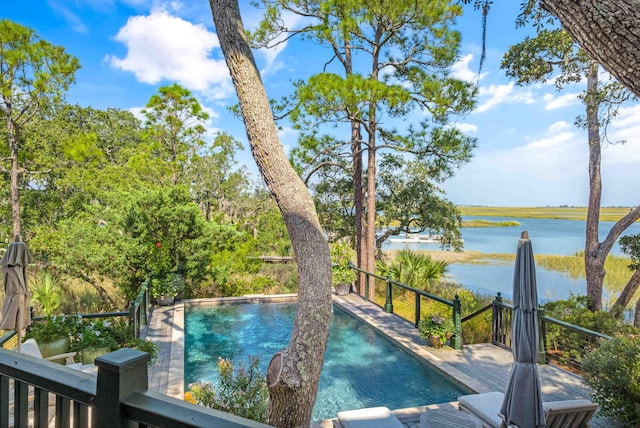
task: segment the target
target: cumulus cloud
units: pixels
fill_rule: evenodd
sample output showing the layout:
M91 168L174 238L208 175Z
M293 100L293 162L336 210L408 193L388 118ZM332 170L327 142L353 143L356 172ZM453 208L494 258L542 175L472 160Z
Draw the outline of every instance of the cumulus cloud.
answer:
M514 90L514 83L511 82L505 85L499 84L493 84L487 87L480 87L479 92L479 97L488 97L488 100L478 106L475 112L484 112L504 103L520 103L531 104L535 101L532 94L529 90L525 91Z
M121 28L114 39L125 44L128 50L124 59L109 55L106 59L113 67L133 73L140 82L155 84L163 80L174 81L187 88L196 91L208 91L209 96L219 98L228 96L231 88L227 67L223 59L218 60L211 58L211 53L215 48L219 48L219 42L216 35L210 32L202 25L196 25L169 14L165 10L153 10L148 16L136 16L129 18L125 26ZM211 90L212 84L217 90Z
M488 74L486 73L481 73L479 77L477 73L470 68L470 64L473 59L473 54L467 54L461 58L452 66L451 70L453 76L459 79L475 83L476 81L481 80Z
M451 125L459 130L464 133L477 133L478 129L477 125L469 123L456 123Z
M571 127L571 125L565 121L557 121L550 126L549 129L552 132L556 132L561 131L567 129Z
M578 97L579 93L567 93L559 96L555 96L552 94L545 94L543 99L546 103L545 108L547 111L556 109L577 104L581 102Z

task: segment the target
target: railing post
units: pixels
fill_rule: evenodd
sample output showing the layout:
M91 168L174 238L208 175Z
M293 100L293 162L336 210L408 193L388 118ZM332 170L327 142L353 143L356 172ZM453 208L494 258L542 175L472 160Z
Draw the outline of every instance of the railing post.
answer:
M492 343L494 344L498 343L503 344L503 340L498 337L500 332L502 331L502 326L503 312L502 308L494 304L492 311ZM502 293L498 292L494 301L494 303L502 303L503 299L501 294Z
M537 312L538 319L539 337L538 362L540 364L547 364L546 353L546 332L545 323L542 317L544 316L544 310L540 308Z
M98 368L95 405L92 418L92 425L99 427L121 427L129 425L121 419L120 408L120 403L135 392L145 392L148 388L148 379L147 364L150 359L149 354L130 348L124 348L96 358L95 363Z
M139 320L137 316L136 317L136 312L135 301L131 301L129 307L129 323L133 328L133 333L135 338L139 338L140 336L140 329Z
M419 293L414 293L415 295L415 325L414 323L415 328L418 328L419 323L420 319L421 306L420 295Z
M365 274L365 295L364 297L367 302L369 299L370 278L371 277L367 274Z
M386 290L386 300L384 308L385 312L392 313L393 313L393 308L391 288L393 286L391 285L392 279L390 272L387 277Z
M454 329L453 344L453 348L457 350L461 350L463 342L462 334L461 315L461 302L459 296L456 294L453 301L453 317Z

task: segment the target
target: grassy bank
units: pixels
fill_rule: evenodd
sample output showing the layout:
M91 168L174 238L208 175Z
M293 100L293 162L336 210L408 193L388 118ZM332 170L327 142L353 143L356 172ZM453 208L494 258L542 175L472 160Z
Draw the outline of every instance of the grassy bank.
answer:
M475 251L454 252L446 251L425 251L435 259L445 261L450 264L460 263L465 264L515 264L515 254L492 254ZM574 279L585 278L584 257L582 251L570 256L535 254L536 265L548 270L567 274ZM620 293L631 277L631 272L628 267L629 258L609 255L605 263L606 275L604 281L604 286L611 294L616 295ZM384 252L391 257L395 257L395 251Z
M527 218L561 219L574 220L586 220L587 207L495 207L473 206L457 206L463 216L487 216L504 217ZM630 207L603 207L601 211L600 219L603 221L617 221L629 212Z
M508 227L519 226L521 223L517 221L501 221L495 222L497 221L479 220L473 220L469 221L462 221L462 228L477 227Z

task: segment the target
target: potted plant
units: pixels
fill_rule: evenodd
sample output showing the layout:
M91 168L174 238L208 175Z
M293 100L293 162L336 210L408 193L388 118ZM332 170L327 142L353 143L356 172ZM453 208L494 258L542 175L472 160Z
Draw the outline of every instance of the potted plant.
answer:
M355 272L351 267L351 248L349 242L346 240L341 240L330 244L330 251L333 265L332 266L332 285L337 295L345 295L349 293L353 282L356 278Z
M112 351L120 347L110 329L112 325L111 321L99 320L94 321L87 321L83 322L72 342L71 350L79 353L82 359L82 364L93 364L96 357Z
M184 278L181 274L175 273L170 273L161 278L151 278L151 294L156 300L157 304L162 305L172 305L177 294L182 292L185 282Z
M454 325L452 320L443 317L439 315L430 315L419 321L418 325L418 329L422 337L429 340L432 347L441 348L445 345L447 340L451 338L454 332Z
M74 316L46 316L41 319L35 321L28 327L25 335L25 339L34 338L37 343L43 358L64 353L69 352L71 343L71 339L76 333L78 322L78 318Z

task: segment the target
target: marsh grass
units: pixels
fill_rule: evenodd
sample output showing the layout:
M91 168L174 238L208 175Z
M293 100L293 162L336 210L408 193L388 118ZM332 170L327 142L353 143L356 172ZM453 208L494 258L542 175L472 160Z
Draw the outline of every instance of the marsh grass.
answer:
M430 254L433 259L446 261L449 265L456 263L485 265L496 264L508 264L512 265L515 261L515 254L492 254L475 251L454 252L446 251L424 251ZM623 257L610 255L605 262L606 275L604 281L604 287L612 297L608 302L602 302L607 307L612 307L617 297L630 279L632 272L629 268L630 259ZM573 279L585 278L584 255L582 251L569 256L536 254L535 259L536 265L547 270L566 274ZM414 298L412 294L404 296L394 296L394 311L398 310L400 315L410 320L413 319ZM472 311L482 308L483 304L490 301L491 296L477 295L479 304L471 301L463 302L463 318L467 313L466 306ZM381 294L375 298L377 304L384 305L385 294L384 281L375 290ZM421 312L442 310L442 308L423 303ZM448 290L446 296L437 292L432 293L450 299L454 297ZM384 253L390 258L394 258L397 251L388 251ZM632 300L627 310L633 307L638 297ZM463 290L458 283L457 288L451 286L449 290Z
M528 218L560 219L577 220L586 220L587 211L587 207L493 207L471 206L458 206L461 215L470 216L494 216L505 217ZM600 211L600 221L617 221L630 212L630 207L603 207Z
M519 226L522 224L517 221L501 221L495 222L497 221L481 220L471 220L467 221L462 221L462 228L479 227L510 227Z

